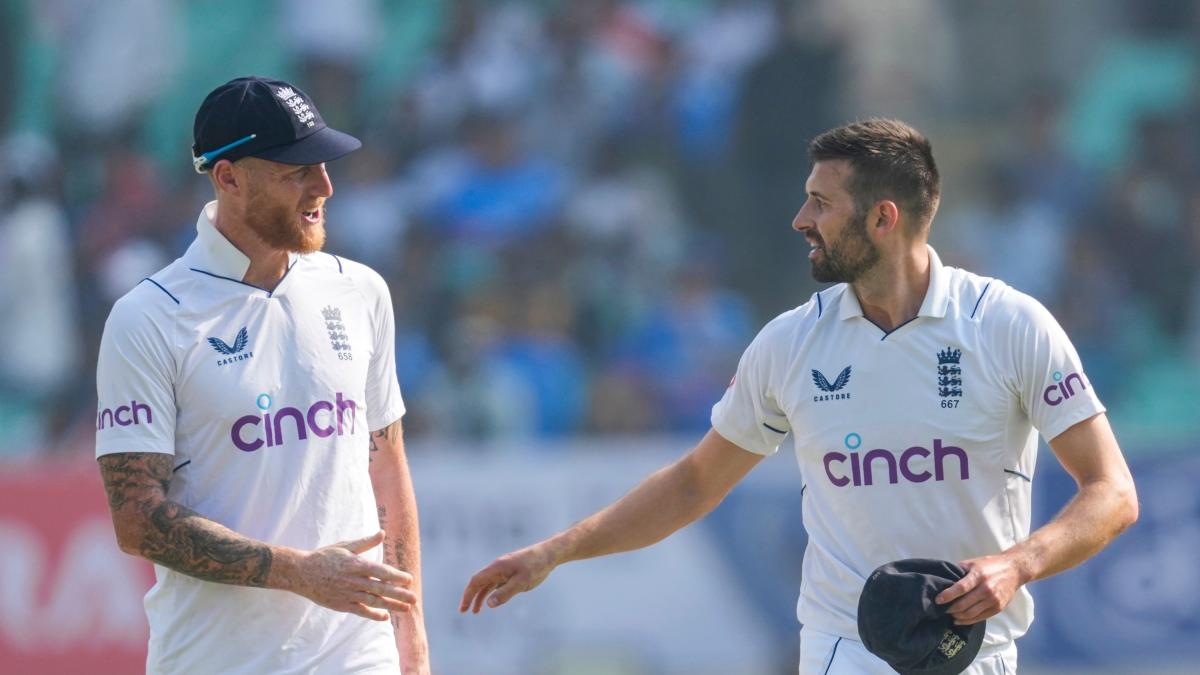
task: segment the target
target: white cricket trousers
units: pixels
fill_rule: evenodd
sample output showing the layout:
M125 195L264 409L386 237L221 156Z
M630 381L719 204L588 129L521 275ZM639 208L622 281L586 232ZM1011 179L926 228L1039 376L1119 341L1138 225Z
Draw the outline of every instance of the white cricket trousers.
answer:
M884 661L870 653L860 641L829 634L806 627L800 631L800 652L799 675L897 675L895 671ZM1017 671L1017 653L1015 641L1004 645L984 646L967 670L963 671L964 675L1015 675Z

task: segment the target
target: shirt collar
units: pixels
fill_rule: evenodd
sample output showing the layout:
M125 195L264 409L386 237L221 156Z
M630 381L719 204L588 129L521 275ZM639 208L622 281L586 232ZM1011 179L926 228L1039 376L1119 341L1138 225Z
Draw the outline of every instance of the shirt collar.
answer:
M227 239L215 226L214 222L217 212L218 202L214 200L207 203L202 210L197 220L197 238L187 252L190 267L238 281L244 279L250 264L250 259ZM289 267L296 262L298 254L289 252Z
M941 318L945 316L949 299L949 276L934 249L930 246L926 245L929 254L930 270L930 282L923 302L918 312L918 316ZM863 311L852 286L847 284L840 301L839 319L843 320L863 316Z

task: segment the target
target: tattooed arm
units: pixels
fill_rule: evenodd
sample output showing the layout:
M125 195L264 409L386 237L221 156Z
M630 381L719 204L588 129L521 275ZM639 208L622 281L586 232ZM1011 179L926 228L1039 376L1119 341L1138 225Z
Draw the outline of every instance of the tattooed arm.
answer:
M412 589L419 600L412 605L412 611L402 614L392 614L403 674L425 675L429 673L428 647L420 599L421 591L419 530L417 508L403 443L401 421L397 420L391 424L370 434L370 475L376 499L381 527L386 533L384 545L385 562L411 574L413 578Z
M244 536L167 498L172 472L173 455L158 453L116 453L100 456L99 462L119 545L124 552L145 558L188 576L216 583L289 590L331 609L353 613L376 620L388 620L388 610L406 611L417 597L410 589L413 577L390 566L372 563L356 555L380 544L382 532L359 540L340 542L311 552L271 545Z

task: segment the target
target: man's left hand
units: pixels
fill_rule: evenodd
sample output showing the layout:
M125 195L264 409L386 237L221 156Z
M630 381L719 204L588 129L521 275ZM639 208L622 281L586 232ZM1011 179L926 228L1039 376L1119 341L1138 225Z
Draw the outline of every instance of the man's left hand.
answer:
M936 597L936 603L944 605L950 603L947 611L958 625L969 625L983 621L1001 612L1011 600L1019 587L1025 582L1016 561L1004 554L966 560L959 563L968 572L965 576Z

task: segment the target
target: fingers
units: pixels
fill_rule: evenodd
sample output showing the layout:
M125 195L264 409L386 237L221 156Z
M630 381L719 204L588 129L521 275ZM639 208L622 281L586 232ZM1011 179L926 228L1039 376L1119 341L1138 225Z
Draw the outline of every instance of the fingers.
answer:
M356 592L350 595L353 604L390 611L406 612L410 611L413 604L414 603L398 599L366 592Z
M508 580L510 573L503 570L495 562L477 573L470 579L464 591L460 604L460 612L465 612L469 609L474 613L478 613L481 609L484 600L487 594L498 585Z
M935 602L939 604L947 604L965 595L969 592L979 583L980 577L980 573L975 569L971 569L964 577L948 588L944 590L935 597Z
M964 595L956 599L946 608L946 612L955 619L956 624L963 625L973 624L999 613L1007 603L1005 597L995 589L994 585L981 578L981 582Z
M364 568L367 576L373 577L382 581L391 583L406 587L412 586L414 580L412 575L406 572L385 563L377 563L365 561L367 566Z
M477 614L481 611L485 598L500 581L496 581L490 581L476 585L473 590L469 590L470 596L469 600L464 599L467 605L469 605L472 613ZM462 611L465 611L465 606Z
M513 577L494 591L487 600L488 607L495 608L501 606L518 593L525 590L524 584L520 583L518 577Z
M374 609L360 603L354 603L345 611L369 619L377 621L388 621L390 618L390 613L381 609Z
M407 588L400 586L373 579L367 579L360 583L359 587L362 591L372 595L387 599L395 600L407 605L415 604L418 600L417 594Z
M361 554L375 547L382 543L385 533L381 530L369 536L357 539L336 543L334 546L346 549L355 554Z
M959 625L971 625L977 623L998 613L1000 608L989 598L985 597L960 612L955 612L950 614L955 618L955 623Z
M489 584L488 586L481 588L474 598L472 613L479 614L488 595L495 588L496 584Z
M459 611L462 613L466 612L471 605L476 592L474 585L474 578L472 578L464 589L460 602Z
M333 610L352 613L369 619L382 621L390 618L390 612L410 612L416 603L417 599L414 594L404 589L400 589L396 596L388 595L382 595L362 590L351 590L347 589L337 593L337 600L318 601L321 605Z

